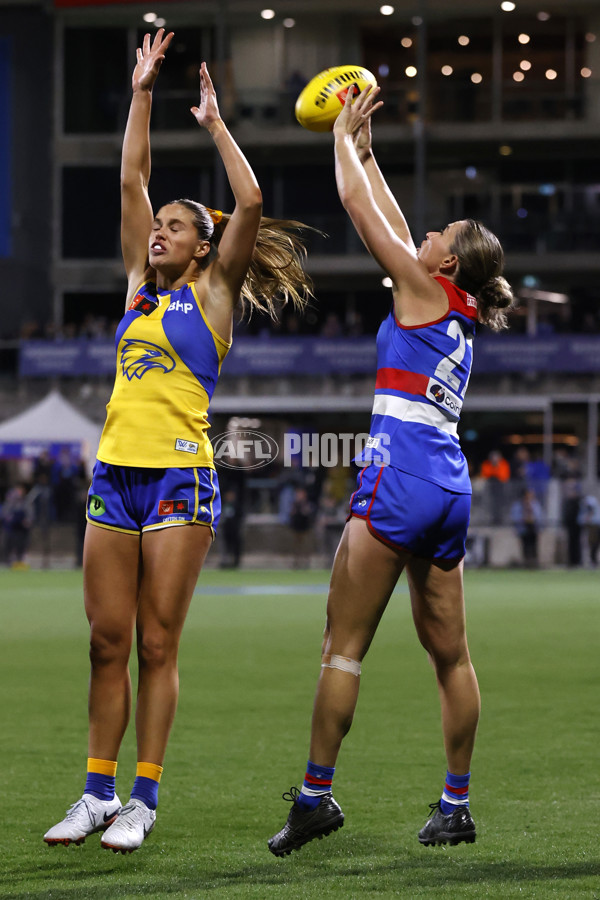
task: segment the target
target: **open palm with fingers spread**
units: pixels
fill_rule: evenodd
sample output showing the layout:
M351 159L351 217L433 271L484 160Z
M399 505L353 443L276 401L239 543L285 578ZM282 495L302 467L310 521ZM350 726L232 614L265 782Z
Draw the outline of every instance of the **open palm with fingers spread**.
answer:
M151 44L151 37L148 33L144 36L143 47L136 50L137 62L132 78L132 84L133 90L152 90L166 51L174 35L172 31L164 37L164 28L159 28Z

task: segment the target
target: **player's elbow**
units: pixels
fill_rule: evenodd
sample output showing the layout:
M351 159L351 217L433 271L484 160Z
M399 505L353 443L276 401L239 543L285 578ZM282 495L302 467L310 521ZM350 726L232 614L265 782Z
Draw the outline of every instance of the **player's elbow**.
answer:
M339 194L342 205L352 218L358 217L365 206L365 195L360 185L347 183L339 188Z
M122 171L120 178L120 186L121 194L133 194L142 190L147 190L148 184L148 179L139 171L132 172Z
M242 203L238 203L244 213L252 214L260 216L262 213L262 193L258 185L243 199Z

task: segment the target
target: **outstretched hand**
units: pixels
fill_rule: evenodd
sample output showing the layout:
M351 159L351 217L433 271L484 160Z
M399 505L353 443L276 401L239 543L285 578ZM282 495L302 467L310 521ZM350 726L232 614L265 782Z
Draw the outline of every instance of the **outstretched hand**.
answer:
M152 90L167 49L175 33L171 32L164 37L164 28L160 28L156 33L151 45L151 34L145 34L142 47L136 50L137 61L132 78L132 90Z
M200 101L199 106L194 106L190 108L199 125L207 128L213 123L221 119L218 105L216 92L204 61L200 69Z
M371 143L370 124L370 119L374 112L383 105L383 101L374 102L380 91L379 86L373 87L368 84L353 102L354 86L349 87L344 105L334 124L333 131L336 138L348 134L353 136L355 145L359 154L369 152Z

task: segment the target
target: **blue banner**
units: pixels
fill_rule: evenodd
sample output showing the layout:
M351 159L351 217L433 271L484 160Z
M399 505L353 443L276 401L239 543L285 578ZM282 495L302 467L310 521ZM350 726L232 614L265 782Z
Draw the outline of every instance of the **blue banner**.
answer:
M11 40L3 36L0 40L0 258L9 257L12 251L11 228L12 213L11 170L11 76Z
M51 460L56 460L67 451L70 459L75 462L79 460L81 456L81 442L61 442L35 441L30 440L22 442L4 442L0 441L0 458L5 459L37 459L43 451L47 451Z
M278 336L274 337L237 337L222 366L222 374L234 376L261 376L355 374L376 375L376 350L374 337L329 339L306 336L294 337ZM475 341L473 374L533 372L600 373L600 335L558 335L536 338L520 335L485 336ZM21 344L19 370L20 375L28 377L67 376L113 376L115 369L115 350L113 340L89 340L84 338L67 341L25 341Z

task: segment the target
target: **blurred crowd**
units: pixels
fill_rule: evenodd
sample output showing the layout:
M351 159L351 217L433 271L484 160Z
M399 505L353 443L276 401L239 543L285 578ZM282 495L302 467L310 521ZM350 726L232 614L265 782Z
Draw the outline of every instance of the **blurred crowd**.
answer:
M566 563L573 568L584 564L597 565L600 542L600 503L596 495L585 491L582 480L581 464L578 456L564 448L557 448L554 452L551 467L545 462L541 453L532 453L526 446L519 446L509 461L499 450L492 450L482 464L477 475L484 483L489 523L498 526L512 524L519 538L521 547L521 564L534 569L539 565L539 540L542 530L550 524L561 524L566 536ZM550 522L549 489L551 482L558 486L558 522Z
M89 480L83 461L74 459L69 450L65 450L53 461L45 450L36 459L24 461L15 468L0 460L0 518L1 530L0 557L4 564L17 568L27 567L26 558L33 529L37 528L41 552L47 563L50 555L54 548L52 538L56 531L55 526L60 525L70 534L69 547L76 557L77 565L81 565L85 524L85 505Z
M277 323L265 317L256 317L236 324L238 334L301 335L322 336L327 338L350 337L376 334L386 302L365 304L363 296L354 299L362 312L350 305L346 296L341 294L334 297L327 295L317 300L299 317L292 308L284 308ZM536 313L535 320L529 318L526 304L521 306L511 315L511 334L527 333L538 338L556 334L600 334L600 304L596 295L578 300L574 296L568 304L545 304L550 309ZM92 340L112 339L117 328L120 298L109 303L113 316L88 313L79 321L68 320L58 329L50 322L44 323L34 320L24 321L17 337L24 340L35 339L58 340L81 338Z
M298 458L293 458L291 467L278 466L276 461L263 471L238 467L218 468L223 508L216 546L216 560L223 569L243 566L244 556L267 550L288 555L292 568L309 568L313 559L332 561L346 517L349 498L354 488L357 470L353 467L303 467ZM520 445L509 455L495 448L471 474L474 486L473 525L512 529L520 546L520 558L513 563L533 568L540 565L539 542L544 529L560 527L564 536L564 562L571 567L598 565L600 545L600 499L584 489L579 458L572 448L556 448L551 465L547 465L540 453ZM90 480L84 464L66 449L54 460L46 452L16 465L0 461L0 490L1 562L16 568L25 567L34 530L36 550L46 565L57 549L60 531L62 552L72 555L81 566L85 523L85 503ZM257 525L271 535L266 544L257 537Z

